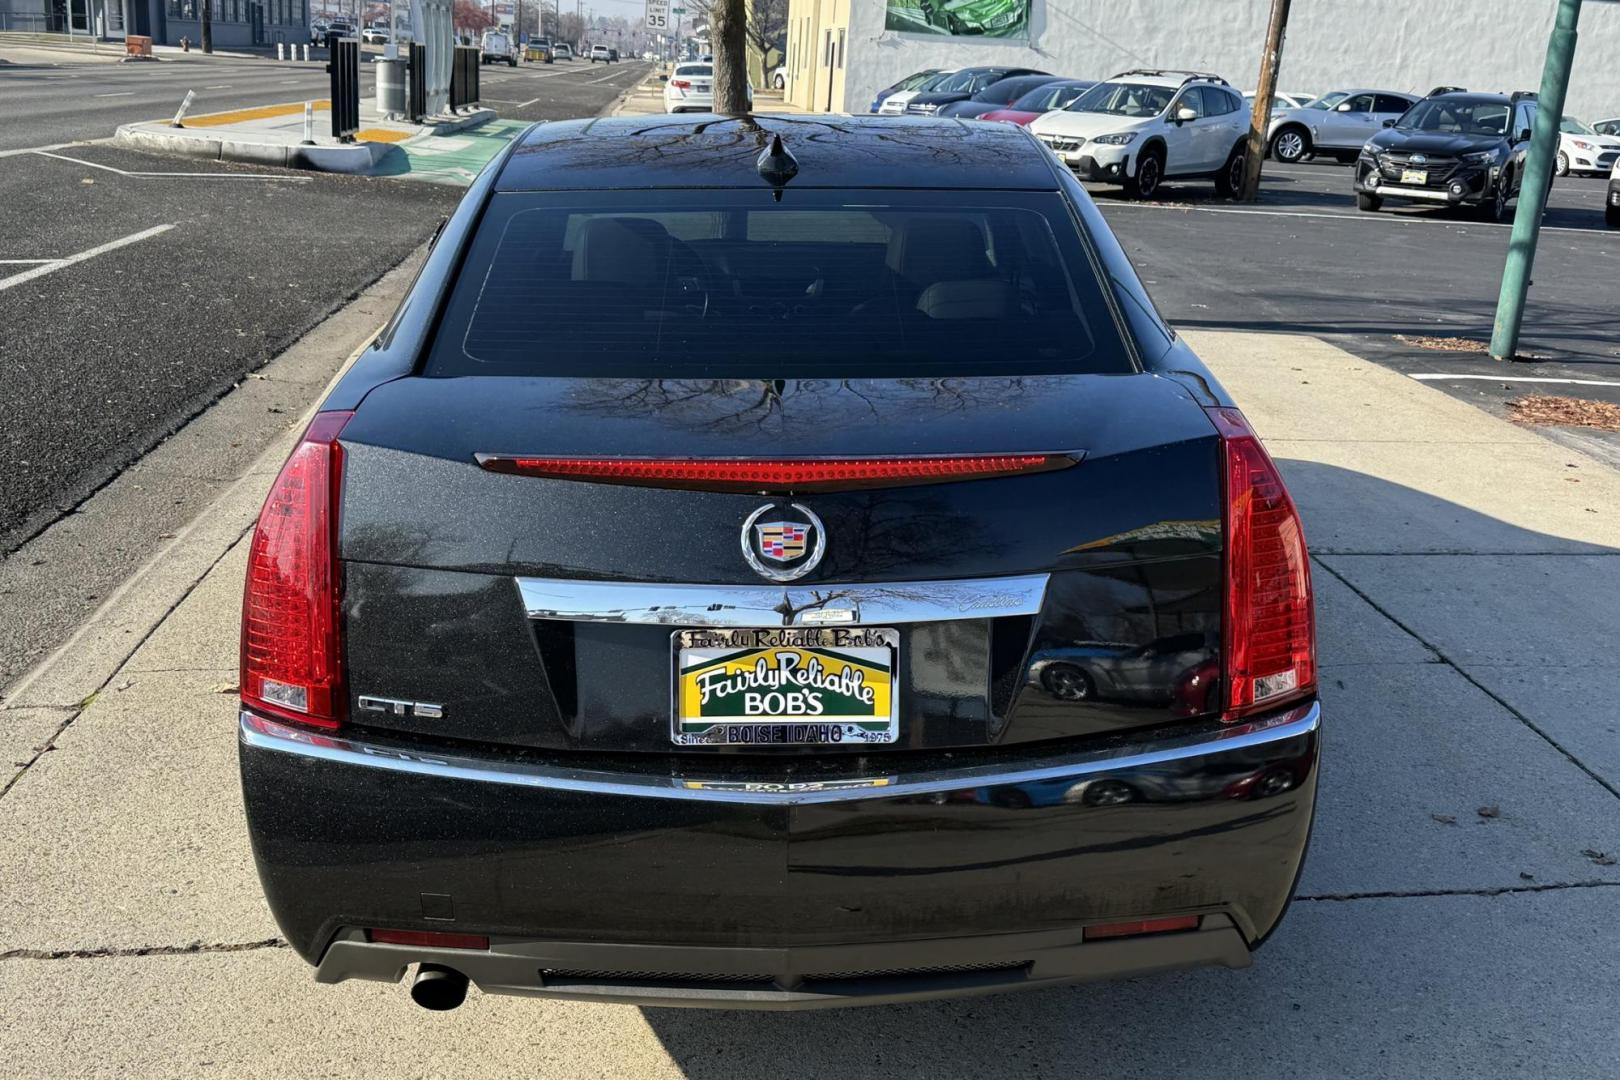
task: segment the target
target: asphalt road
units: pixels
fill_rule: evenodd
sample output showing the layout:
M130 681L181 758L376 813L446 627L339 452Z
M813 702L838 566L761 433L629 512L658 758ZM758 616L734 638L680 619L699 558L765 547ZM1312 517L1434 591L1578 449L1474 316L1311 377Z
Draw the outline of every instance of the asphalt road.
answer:
M0 127L0 152L106 137L120 124L171 117L189 90L195 92L192 114L328 97L329 83L323 61L299 62L167 54L161 62L133 64L68 62L58 52L11 50L5 54L22 62L0 65L0 103L8 118ZM504 118L529 120L560 119L594 115L646 73L647 65L636 61L602 66L576 60L548 65L521 63L515 70L493 65L480 69L484 101ZM371 64L361 64L363 98L375 93Z
M173 116L188 90L195 92L192 114L326 97L330 88L323 61L295 62L188 55L167 57L160 62L123 64L62 61L62 52L11 50L6 54L18 62L0 66L0 102L4 103L8 121L0 127L0 151L105 138L120 124ZM362 92L371 92L371 73L363 65Z
M56 147L72 138L106 137L117 124L152 116L194 86L231 86L199 100L197 112L313 96L325 87L325 76L266 61L188 58L154 65L84 64L21 70L0 67L0 96L22 104L0 133L11 151L0 170L0 260L48 260L80 255L113 241L128 245L0 291L0 301L12 315L0 336L0 377L11 400L26 403L0 437L0 555L47 524L250 371L262 364L423 241L460 198L458 190L148 156L101 144L18 153L20 147ZM645 64L596 65L577 63L483 70L485 96L504 117L532 120L594 115L645 74ZM111 87L135 87L132 98L97 98ZM0 266L0 279L32 267L25 261Z
M1091 189L1166 317L1180 327L1290 332L1316 335L1498 413L1508 401L1537 391L1620 403L1620 231L1606 228L1603 217L1604 179L1566 177L1554 183L1544 224L1519 350L1522 361L1504 365L1484 353L1420 348L1400 338L1460 338L1479 350L1488 345L1511 227L1486 224L1445 209L1423 208L1357 212L1350 192L1349 166L1312 163L1285 167L1268 161L1259 204L1243 205L1216 198L1209 183L1173 184L1154 203L1133 203L1106 186ZM1604 439L1610 454L1620 461L1620 440ZM1551 383L1514 380L1576 380Z

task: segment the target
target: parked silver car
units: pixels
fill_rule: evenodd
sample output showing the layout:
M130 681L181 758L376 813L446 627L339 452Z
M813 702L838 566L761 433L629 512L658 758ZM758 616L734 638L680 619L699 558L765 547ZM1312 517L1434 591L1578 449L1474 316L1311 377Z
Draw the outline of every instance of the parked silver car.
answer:
M1314 155L1331 155L1342 161L1353 161L1366 141L1389 121L1397 120L1419 98L1403 92L1363 89L1328 92L1302 108L1273 111L1268 128L1269 156L1286 163L1296 162Z

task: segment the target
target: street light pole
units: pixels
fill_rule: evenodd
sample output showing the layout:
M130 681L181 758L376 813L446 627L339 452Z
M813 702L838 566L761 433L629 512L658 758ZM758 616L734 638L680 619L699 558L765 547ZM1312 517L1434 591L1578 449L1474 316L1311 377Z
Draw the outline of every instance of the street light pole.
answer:
M1491 355L1499 360L1515 359L1546 199L1549 192L1554 159L1558 151L1560 125L1577 38L1577 24L1583 0L1559 0L1539 90L1531 140L1501 284L1490 348Z
M1241 189L1238 193L1239 200L1252 202L1257 200L1272 103L1280 67L1291 0L1273 0L1251 116Z

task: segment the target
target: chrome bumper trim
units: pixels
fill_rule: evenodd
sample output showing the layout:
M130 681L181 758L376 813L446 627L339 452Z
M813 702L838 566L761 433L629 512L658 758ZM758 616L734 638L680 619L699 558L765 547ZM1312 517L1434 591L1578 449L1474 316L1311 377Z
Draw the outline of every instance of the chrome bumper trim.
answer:
M1038 614L1047 585L1048 574L925 582L807 585L715 585L624 583L608 581L525 578L515 579L530 619L660 625L683 628L732 627L893 625Z
M759 790L760 785L738 785L734 779L703 773L654 775L596 770L553 763L514 762L456 754L429 754L397 746L367 743L282 724L243 709L239 715L239 739L244 746L319 761L437 778L591 793L716 803L790 806L892 798L1111 773L1257 747L1313 735L1320 727L1320 705L1315 700L1253 721L1163 738L1149 743L1054 755L1020 755L1006 762L942 770L769 785L771 790ZM867 755L866 762L872 765L881 755Z

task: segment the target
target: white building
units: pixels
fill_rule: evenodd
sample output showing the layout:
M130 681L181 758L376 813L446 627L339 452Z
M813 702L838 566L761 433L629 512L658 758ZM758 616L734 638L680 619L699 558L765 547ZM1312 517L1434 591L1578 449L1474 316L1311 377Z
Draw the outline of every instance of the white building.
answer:
M1098 78L1133 67L1181 68L1215 72L1245 91L1255 85L1270 5L1266 0L1027 0L1027 13L1005 38L930 32L925 18L944 9L946 0L791 0L789 23L790 98L802 105L824 111L866 112L875 93L910 73L927 68L995 64L1025 66L1071 77ZM1557 0L1294 0L1279 88L1319 93L1339 87L1366 86L1422 93L1441 84L1491 91L1538 90ZM1620 115L1620 4L1586 3L1566 111L1588 119Z

